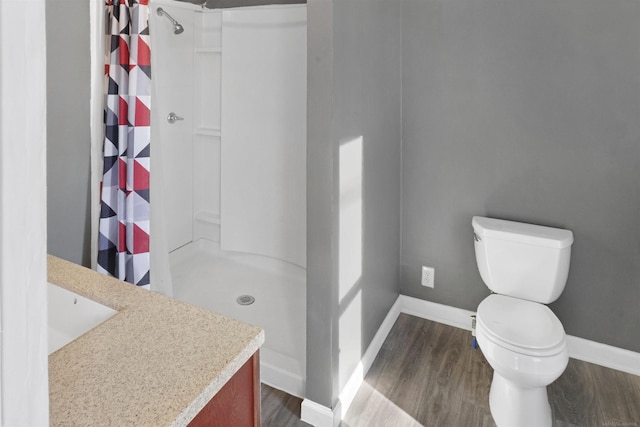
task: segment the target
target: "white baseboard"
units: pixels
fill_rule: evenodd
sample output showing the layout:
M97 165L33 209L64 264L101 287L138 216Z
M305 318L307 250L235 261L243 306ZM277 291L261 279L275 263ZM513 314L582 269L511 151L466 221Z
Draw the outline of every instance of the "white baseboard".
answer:
M469 330L471 329L471 317L472 312L403 295L399 295L378 330L354 371L340 393L339 398L340 409L336 408L331 409L305 399L302 405L303 411L302 420L317 427L332 427L336 421L339 423L345 415L371 366L392 328L400 313L404 313L417 316L449 325Z
M389 311L354 371L340 393L339 398L342 407L341 420L346 413L361 385L365 377L393 326L401 311L402 301L399 296Z
M338 404L333 410L306 399L302 403L302 411L301 419L306 422L316 427L331 427L338 426L352 402L366 375L401 311L402 298L398 297L389 311L354 371L340 393Z
M640 376L640 353L596 342L573 336L567 334L567 342L570 357L609 368Z
M640 376L640 353L596 342L573 336L567 334L567 340L569 355L572 358L588 362ZM449 306L434 303L406 296L400 295L398 299L402 299L401 312L464 329L469 330L471 325L469 318L473 312Z
M333 410L306 399L302 402L302 420L316 427L336 427L345 415L364 379L367 373L400 313L412 315L467 330L471 330L471 316L474 312L450 306L440 304L403 295L400 295L388 313L365 353L340 394L338 405ZM640 376L640 353L635 352L567 335L568 348L570 357Z
M333 410L308 399L304 399L301 405L301 420L315 427L338 427L342 418L341 415L342 411L339 403Z
M454 307L436 303L404 295L400 295L398 298L401 302L401 312L448 325L471 331L471 315L475 314L474 312Z

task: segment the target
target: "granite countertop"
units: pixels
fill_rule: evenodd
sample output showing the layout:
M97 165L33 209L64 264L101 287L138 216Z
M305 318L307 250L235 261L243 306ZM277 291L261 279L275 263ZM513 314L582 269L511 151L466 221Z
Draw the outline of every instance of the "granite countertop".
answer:
M117 280L52 256L48 256L48 281L119 311L114 316L49 356L50 426L186 426L203 407L259 348L264 341L264 332L259 328Z

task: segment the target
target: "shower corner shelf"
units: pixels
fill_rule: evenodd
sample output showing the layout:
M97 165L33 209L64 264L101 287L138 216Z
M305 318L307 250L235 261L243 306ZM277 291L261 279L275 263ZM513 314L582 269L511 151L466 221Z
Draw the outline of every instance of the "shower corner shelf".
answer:
M223 50L219 47L212 48L206 47L196 47L195 50L196 53L211 54L220 54Z
M195 134L198 135L217 137L221 137L221 131L220 129L212 128L201 127L194 130Z
M196 214L195 217L196 220L212 224L221 224L221 220L220 215L212 212L201 211Z

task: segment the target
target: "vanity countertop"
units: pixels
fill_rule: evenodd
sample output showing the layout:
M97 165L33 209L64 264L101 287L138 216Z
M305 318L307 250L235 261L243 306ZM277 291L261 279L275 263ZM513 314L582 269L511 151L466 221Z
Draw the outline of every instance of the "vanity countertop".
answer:
M203 407L261 346L264 341L264 332L259 328L120 281L49 255L48 260L48 281L117 310L117 314L49 356L50 426L186 426Z

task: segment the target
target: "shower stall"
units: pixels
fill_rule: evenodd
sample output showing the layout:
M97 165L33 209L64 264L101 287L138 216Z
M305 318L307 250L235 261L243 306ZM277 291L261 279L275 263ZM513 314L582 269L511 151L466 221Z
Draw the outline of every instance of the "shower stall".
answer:
M263 327L267 339L261 351L261 376L263 382L297 396L305 396L306 289L306 4L211 9L172 0L150 0L150 17L152 76L151 143L151 289L173 297Z

